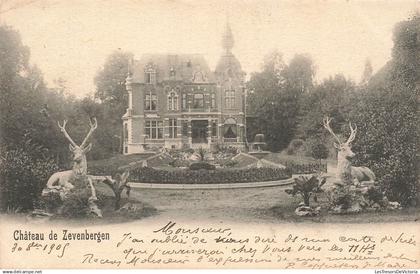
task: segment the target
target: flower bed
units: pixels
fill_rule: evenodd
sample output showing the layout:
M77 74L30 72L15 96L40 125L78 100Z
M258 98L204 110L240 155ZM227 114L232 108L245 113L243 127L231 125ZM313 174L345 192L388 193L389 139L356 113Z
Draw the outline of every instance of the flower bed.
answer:
M186 184L214 184L237 183L255 182L270 181L283 180L291 177L291 172L287 169L265 168L252 168L244 170L230 169L202 170L158 170L146 167L144 168L136 168L130 172L130 180L135 182L144 183Z
M215 170L216 167L213 165L206 162L194 162L196 163L192 163L189 167L190 170Z

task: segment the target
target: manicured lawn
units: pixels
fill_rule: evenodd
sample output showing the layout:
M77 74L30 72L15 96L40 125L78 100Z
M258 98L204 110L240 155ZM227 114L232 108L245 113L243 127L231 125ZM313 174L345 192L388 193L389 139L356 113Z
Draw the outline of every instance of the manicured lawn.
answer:
M277 163L279 163L285 165L289 162L297 163L302 164L307 164L316 163L320 161L310 157L291 155L289 155L283 152L280 153L271 153L264 157L264 159Z
M283 191L288 187L267 187L263 188L224 189L218 190L178 190L156 189L132 189L130 199L140 201L157 209L157 214L147 218L170 219L181 219L222 221L251 223L313 222L340 223L340 222L351 223L413 221L420 217L420 208L415 208L396 211L378 212L372 212L350 215L335 215L329 214L325 208L328 205L325 196L319 196L319 203L323 208L321 215L317 217L299 217L294 214L295 209L301 200L293 197ZM105 188L98 186L98 190Z

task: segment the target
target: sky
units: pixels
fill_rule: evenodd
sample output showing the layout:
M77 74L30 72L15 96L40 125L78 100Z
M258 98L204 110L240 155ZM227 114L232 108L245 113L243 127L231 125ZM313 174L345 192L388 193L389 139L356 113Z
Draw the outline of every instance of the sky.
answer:
M233 51L247 75L260 70L265 55L276 49L282 53L287 63L295 54L310 54L316 66L316 78L318 82L331 75L341 73L357 82L361 77L366 59L369 58L375 71L382 67L391 57L393 27L397 22L407 19L420 9L420 0L357 1L347 0L262 0L223 1L199 0L159 0L153 1L130 0L0 0L0 23L10 25L20 32L23 43L29 47L31 52L31 62L40 68L49 86L53 86L54 80L60 78L65 80L68 92L80 97L93 94L95 88L93 78L104 63L107 56L116 50L130 51L134 53L136 59L147 53L203 53L213 70L222 52L221 39L228 17L234 36L235 43Z

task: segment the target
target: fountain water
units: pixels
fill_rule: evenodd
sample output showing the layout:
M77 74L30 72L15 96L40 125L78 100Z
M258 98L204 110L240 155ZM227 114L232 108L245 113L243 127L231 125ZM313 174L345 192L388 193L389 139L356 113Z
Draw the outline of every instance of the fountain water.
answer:
M257 158L258 159L257 166L258 167L262 167L261 159L265 157L267 155L271 153L270 151L266 150L267 145L265 142L264 138L264 134L256 134L255 138L253 143L251 143L250 150L248 153L248 154L253 156Z

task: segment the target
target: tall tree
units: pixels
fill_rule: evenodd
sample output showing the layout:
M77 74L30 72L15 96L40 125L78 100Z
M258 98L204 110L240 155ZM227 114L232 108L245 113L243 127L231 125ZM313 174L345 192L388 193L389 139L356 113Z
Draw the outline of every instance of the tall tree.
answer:
M121 118L127 107L127 94L125 86L125 80L128 74L128 66L133 57L132 53L120 51L116 51L107 57L107 58L103 67L98 72L94 80L96 85L95 99L96 97L102 102L103 112L103 124L101 120L97 121L103 125L103 129L106 134L102 139L101 145L110 152L114 152L121 151L122 147L122 123Z
M373 76L368 85L366 93L360 94L361 98L353 110L351 119L358 124L358 135L354 144L354 149L357 153L356 163L370 166L376 174L379 181L386 191L390 199L398 201L405 205L414 204L418 187L416 183L417 158L416 154L418 150L417 145L419 129L417 114L417 99L420 94L420 45L419 41L420 33L420 16L416 15L409 20L398 23L394 30L394 46L392 52L392 60Z
M69 154L67 146L64 146L65 142L56 124L57 120L70 119L76 114L75 108L76 102L74 99L66 97L54 89L49 89L44 82L42 72L35 66L29 65L29 49L22 44L19 33L8 26L0 26L0 132L0 146L5 150L21 148L29 142L34 145L40 146L47 150L46 155L52 156L62 165L66 165L66 160Z
M96 87L95 97L100 99L103 103L109 103L122 104L126 97L125 80L127 76L129 63L133 58L133 54L128 52L119 51L115 51L106 58L104 66L98 71L96 76L94 80Z
M339 133L341 132L340 128L346 121L352 106L351 103L351 97L355 90L355 86L354 82L345 78L342 74L338 74L333 77L326 78L318 85L314 87L312 92L305 94L301 102L301 114L302 114L299 126L299 131L303 138L308 139L321 134L321 135L325 133L322 126L322 121L323 117L328 116L334 119L335 132Z
M40 70L34 66L29 66L29 50L22 43L18 32L7 26L1 24L0 29L0 149L0 210L8 208L15 209L31 209L36 198L49 175L58 168L50 156L53 148L48 141L52 138L47 132L51 127L41 111L48 91L45 86Z
M0 26L0 124L2 133L0 136L0 144L5 147L15 147L21 145L30 138L35 138L39 133L33 127L41 117L37 111L36 107L41 105L42 93L45 89L40 71L35 67L29 66L29 49L21 43L20 36L18 32L7 26Z
M366 85L368 83L372 76L373 70L372 65L370 59L368 59L365 61L365 65L361 80L360 85Z
M299 103L301 95L312 86L312 79L314 74L314 70L312 62L309 57L301 55L295 56L287 66L283 61L280 52L274 52L266 56L262 71L258 73L254 73L248 83L248 89L254 91L248 100L249 104L250 113L254 116L253 123L248 123L248 132L252 134L250 138L256 133L265 133L267 143L270 150L277 151L285 148L294 136L299 114Z
M284 78L286 82L287 88L292 91L297 95L303 93L308 92L312 89L313 85L313 80L316 71L315 66L310 56L306 54L296 54L291 60L288 66L284 68L281 74Z

